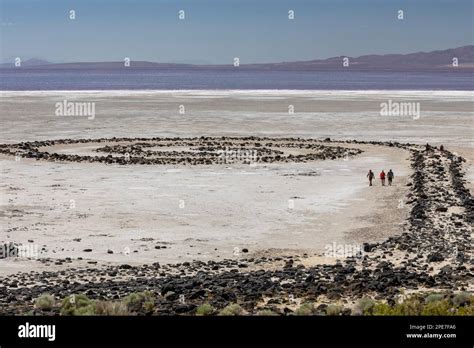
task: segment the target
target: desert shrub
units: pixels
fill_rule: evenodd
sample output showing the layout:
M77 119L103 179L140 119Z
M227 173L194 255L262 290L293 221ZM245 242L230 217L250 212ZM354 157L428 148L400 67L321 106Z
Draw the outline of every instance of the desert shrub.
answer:
M145 301L143 304L143 308L146 313L152 313L154 311L155 307L155 302L153 301Z
M266 309L262 310L258 312L257 313L258 316L278 316L279 314L269 309Z
M224 308L220 311L218 315L221 316L234 316L243 315L244 312L240 305L236 304L230 304Z
M469 305L460 307L456 309L455 315L462 316L474 316L474 304L472 301Z
M201 316L208 316L213 314L215 310L210 304L206 303L201 305L196 309L196 315Z
M425 304L426 304L443 300L444 296L443 294L437 294L433 293L435 294L429 294L425 299Z
M36 299L35 303L35 307L42 310L50 310L54 307L55 303L55 298L51 295L47 294L43 294Z
M308 316L313 314L314 310L314 305L311 303L303 303L294 313L295 315L302 316Z
M440 300L436 301L427 302L421 312L421 315L426 315L428 316L433 315L433 316L437 315L441 316L452 315L454 314L454 308L451 312L451 307L452 307L448 301L449 300Z
M457 307L465 305L467 305L473 302L473 295L470 295L472 294L466 292L462 292L455 295L452 300L453 304Z
M355 307L355 313L358 315L364 315L371 314L373 309L375 305L375 301L368 297L362 297L357 303Z
M372 311L372 313L370 314L377 316L387 316L394 315L393 312L392 307L389 305L385 303L377 303L373 306Z
M393 312L393 315L401 315L405 316L414 315L420 315L423 309L423 304L422 304L417 296L412 296L412 297L405 299L402 303L394 305L392 308Z
M65 298L62 303L60 311L61 315L95 315L95 307L93 302L86 295L81 294L77 295L72 295Z
M96 301L94 304L94 311L96 315L115 316L123 316L131 314L128 310L127 306L122 302L108 301Z
M132 293L127 296L123 299L123 303L127 306L128 310L136 312L143 310L148 312L153 310L154 306L154 301L155 301L153 292L148 291L143 291L145 292Z
M402 302L393 306L380 302L376 302L371 312L366 312L363 314L374 315L413 315L436 316L461 315L474 315L474 304L472 301L472 295L465 293L455 295L450 301L448 296L441 294L431 294L423 298L421 295L413 295Z
M333 304L329 304L326 308L326 315L331 316L337 316L341 314L342 313L343 307L339 305Z

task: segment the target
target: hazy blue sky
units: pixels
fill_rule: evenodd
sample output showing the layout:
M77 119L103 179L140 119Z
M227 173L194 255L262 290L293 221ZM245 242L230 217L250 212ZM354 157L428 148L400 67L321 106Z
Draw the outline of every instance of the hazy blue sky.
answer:
M1 58L3 62L12 61L16 56L25 59L36 57L56 62L99 61L119 61L126 57L136 60L163 62L231 63L234 57L239 57L242 63L306 60L342 55L355 56L374 53L404 53L451 48L473 43L473 0L468 0L0 0L1 22ZM186 20L178 20L178 10L185 10ZM404 10L405 20L397 20L398 9ZM288 10L295 10L295 20L288 20ZM76 20L70 20L68 14L71 9L76 11Z

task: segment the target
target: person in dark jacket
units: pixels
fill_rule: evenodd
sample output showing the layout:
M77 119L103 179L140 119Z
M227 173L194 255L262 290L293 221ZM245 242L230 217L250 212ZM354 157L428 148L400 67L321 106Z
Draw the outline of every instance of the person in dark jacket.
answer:
M392 182L394 177L394 174L392 170L390 169L388 173L387 172L388 184L390 186L392 186Z
M373 170L369 170L368 174L367 175L367 176L369 180L369 186L372 186L372 180L373 180L375 176L373 172L371 171Z

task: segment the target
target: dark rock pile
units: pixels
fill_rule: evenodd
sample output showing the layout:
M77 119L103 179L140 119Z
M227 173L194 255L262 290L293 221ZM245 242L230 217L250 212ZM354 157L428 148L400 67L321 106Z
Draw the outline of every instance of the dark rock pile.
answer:
M304 162L329 159L348 158L360 154L362 150L335 146L322 145L320 141L309 139L250 137L223 137L219 138L211 137L196 137L194 138L120 138L80 139L76 140L66 139L29 142L0 145L0 153L39 160L78 162L96 162L108 164L130 165L206 165L241 162L245 163ZM108 143L94 150L99 153L107 153L106 156L97 155L97 156L51 153L42 149L58 145L67 145L81 143ZM182 150L158 151L145 149L154 147L167 148L185 147L191 150ZM294 155L285 150L295 148L305 150L303 154Z

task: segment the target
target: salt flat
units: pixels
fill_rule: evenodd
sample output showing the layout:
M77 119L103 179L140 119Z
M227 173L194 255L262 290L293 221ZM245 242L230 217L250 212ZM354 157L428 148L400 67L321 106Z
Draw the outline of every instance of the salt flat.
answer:
M404 184L410 172L406 151L378 146L359 145L364 153L349 160L320 161L302 164L281 164L190 166L111 166L95 163L57 163L1 157L2 229L0 240L27 243L29 239L46 248L40 257L80 257L101 262L181 262L196 259L219 259L240 257L245 247L251 253L299 253L322 254L327 243L352 244L383 239L398 232L407 212L399 203L406 191ZM472 177L472 93L468 92L312 92L199 91L171 92L103 92L2 92L0 143L11 143L36 140L71 138L186 136L246 136L299 137L374 140L392 140L422 143L444 144L467 158ZM380 103L388 99L420 101L421 119L380 116ZM96 118L54 116L54 103L64 100L96 102ZM391 188L376 186L368 189L365 174L370 168L377 172L392 168L396 174L395 185ZM38 262L20 259L4 259L0 266L1 273L45 267ZM296 113L288 114L288 105L293 105ZM179 105L185 105L185 114L179 114ZM300 175L316 171L316 176ZM156 244L167 248L155 249Z

